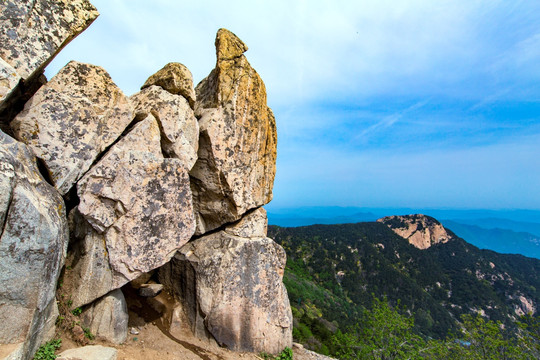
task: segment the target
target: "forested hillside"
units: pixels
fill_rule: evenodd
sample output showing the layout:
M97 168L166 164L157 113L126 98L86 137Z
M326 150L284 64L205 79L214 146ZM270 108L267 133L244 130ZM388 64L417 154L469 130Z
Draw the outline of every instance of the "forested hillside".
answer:
M481 250L459 238L449 231L450 241L434 245L424 250L416 248L382 223L369 222L353 224L329 225L317 225L293 228L269 227L269 235L284 247L288 255L287 266L284 281L287 287L295 319L294 335L298 341L311 342L312 347L323 352L333 352L331 339L338 329L342 331L355 327L367 308L385 297L391 307L403 309L405 314L412 315L415 333L425 339L431 338L442 339L458 331L463 314L482 315L487 319L505 324L508 329L516 329L515 320L525 314L536 315L536 306L540 299L540 261L518 255L499 254L489 250Z

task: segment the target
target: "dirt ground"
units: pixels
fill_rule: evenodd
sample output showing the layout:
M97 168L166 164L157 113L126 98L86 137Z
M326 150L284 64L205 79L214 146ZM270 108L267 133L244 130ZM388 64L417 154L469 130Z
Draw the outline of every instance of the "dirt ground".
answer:
M181 338L170 337L165 334L155 324L149 323L137 328L138 334L129 334L125 344L117 345L97 340L90 343L113 347L118 350L118 360L202 360L236 360L240 359L251 360L263 360L258 354L233 352L201 340L187 334ZM330 359L321 355L310 352L297 345L293 346L294 360L319 360ZM59 352L72 348L80 346L69 337L64 335L62 338L62 346Z
M196 338L188 329L177 331L172 335L169 330L166 319L170 317L170 309L173 304L172 297L164 292L153 299L145 299L137 296L135 291L130 288L123 288L128 307L129 317L129 324L128 337L124 343L119 345L112 344L98 339L90 341L81 334L82 330L76 331L70 326L61 326L56 328L60 330L59 336L62 340L62 346L57 353L73 348L87 345L102 345L116 348L118 352L117 360L236 360L240 359L251 360L259 360L263 359L260 354L235 352L220 347L213 342ZM305 350L301 345L297 344L293 346L294 360L325 360L330 358ZM70 314L67 308L61 306L60 311L65 319L64 324L71 324L80 319Z

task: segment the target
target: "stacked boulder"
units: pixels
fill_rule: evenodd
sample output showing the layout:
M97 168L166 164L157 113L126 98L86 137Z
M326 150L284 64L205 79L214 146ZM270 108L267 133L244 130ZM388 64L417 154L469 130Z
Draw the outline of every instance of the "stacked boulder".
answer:
M229 30L219 29L216 39L217 63L215 69L196 88L195 112L199 119L200 133L198 159L190 173L198 237L182 248L168 265L160 270L160 279L179 299L192 329L198 336L216 340L219 344L234 350L261 351L276 353L291 344L292 315L282 280L286 259L284 250L272 240L266 237L267 229L266 212L260 207L271 200L275 169L277 135L274 116L267 105L264 83L243 54L248 47Z
M276 130L274 117L267 105L264 83L243 54L248 48L231 31L219 29L216 39L217 64L215 69L194 90L191 72L180 63L170 63L149 78L140 91L127 98L103 68L72 61L48 82L41 86L9 122L2 124L16 138L0 133L0 185L3 189L0 199L1 242L0 249L0 318L6 326L0 330L0 355L13 359L30 359L40 344L54 336L54 319L58 313L54 297L57 279L65 262L62 293L69 297L69 307L82 309L82 321L98 336L112 343L123 343L127 334L128 314L122 286L148 277L151 272L177 300L175 314L183 314L189 327L195 334L236 350L276 353L292 343L292 315L282 280L285 264L285 254L282 248L266 236L266 212L260 207L271 200L276 158ZM52 33L62 38L40 45L52 51L32 71L41 71L63 45L90 24L98 14L86 0L69 1L39 1L3 1L0 22L4 35L19 31L18 16L64 27ZM11 71L3 63L15 68L25 61L9 61L2 51L2 66L18 81L33 74ZM19 35L20 51L26 49L34 38L24 31ZM4 107L13 109L14 87L4 91ZM29 16L37 7L43 18ZM11 42L1 42L12 52Z
M8 108L20 98L29 96L28 91L33 91L35 82L39 84L39 79L47 65L62 48L83 31L96 19L99 14L93 5L87 0L60 1L56 0L6 0L0 2L0 113L8 112Z
M196 88L197 96L196 113L200 120L200 143L199 158L191 172L193 193L197 220L197 233L201 234L217 228L226 223L238 220L250 209L262 206L271 200L275 169L277 136L274 116L266 103L266 90L261 78L250 65L243 53L247 50L247 46L232 33L224 29L219 29L216 39L217 64L214 70Z

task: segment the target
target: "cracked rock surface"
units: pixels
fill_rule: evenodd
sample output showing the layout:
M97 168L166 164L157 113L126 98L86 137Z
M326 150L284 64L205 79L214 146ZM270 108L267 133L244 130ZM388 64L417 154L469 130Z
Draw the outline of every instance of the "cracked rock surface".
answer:
M245 224L254 218L260 218L262 214L255 212L247 215L248 219L244 219L237 224L228 226L223 230L204 236L185 245L167 266L160 269L160 279L165 286L169 288L182 303L195 336L213 338L221 345L233 350L259 352L278 353L284 348L292 345L292 315L286 291L282 281L286 260L285 250L271 239L260 233L260 227L256 226L252 235L248 238ZM254 223L261 223L255 219Z
M188 172L181 160L169 158L164 158L161 151L159 126L155 118L150 115L144 120L136 124L133 129L112 148L78 183L77 190L80 200L76 213L88 224L83 227L77 226L81 240L81 249L96 249L81 251L71 274L73 290L73 307L83 305L166 263L182 245L190 239L194 232L195 228ZM96 263L101 265L100 276L95 276L93 268ZM96 257L91 262L87 257Z
M21 344L19 358L29 358L46 337L49 319L57 314L55 298L56 283L65 259L68 242L68 231L63 198L41 176L36 165L34 156L27 146L0 132L0 223L1 227L0 240L0 324L0 344Z
M217 64L214 70L197 87L196 115L199 119L200 137L198 159L190 173L192 180L192 188L197 219L197 233L201 234L225 224L238 220L249 210L262 206L272 200L272 189L274 181L277 139L275 121L272 111L267 106L266 91L263 81L247 60L243 53L247 48L244 43L228 30L220 29L217 34L216 41Z
M44 67L52 60L57 53L75 37L89 26L96 19L99 14L93 5L87 0L58 1L52 0L5 0L0 2L0 55L0 110L2 107L2 103L21 79L25 80L32 77L43 71Z
M41 87L26 104L23 111L16 116L11 125L16 138L29 146L38 158L42 159L53 182L62 195L66 194L71 188L89 169L101 153L118 138L133 119L133 112L128 99L116 85L105 70L97 66L72 61L59 71L48 83Z

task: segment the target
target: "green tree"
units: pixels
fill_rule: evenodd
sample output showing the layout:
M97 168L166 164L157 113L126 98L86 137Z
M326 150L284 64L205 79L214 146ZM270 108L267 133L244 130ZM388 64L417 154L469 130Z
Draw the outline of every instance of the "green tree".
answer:
M473 316L469 314L464 314L462 320L464 329L462 330L463 342L466 346L462 346L464 357L466 359L491 359L495 360L518 359L528 359L518 348L516 339L509 336L502 326L501 322L497 322L486 320L480 315Z
M338 332L333 339L333 343L338 350L336 355L342 359L378 359L382 360L405 359L416 359L421 358L421 353L425 350L426 344L421 338L413 333L414 321L413 317L400 313L397 308L392 308L385 297L383 300L375 299L371 309L365 312L362 323L356 325L353 331L345 334Z
M525 354L530 354L531 358L535 358L536 359L540 358L540 317L534 317L531 315L526 315L521 317L519 323L518 321L518 326L520 330L519 344L521 352Z
M428 358L441 359L466 360L515 360L536 359L534 355L522 346L516 337L512 337L504 328L501 323L484 319L481 315L474 316L467 313L461 317L463 327L461 333L456 335L445 341L432 341L428 343L428 351L426 351Z

